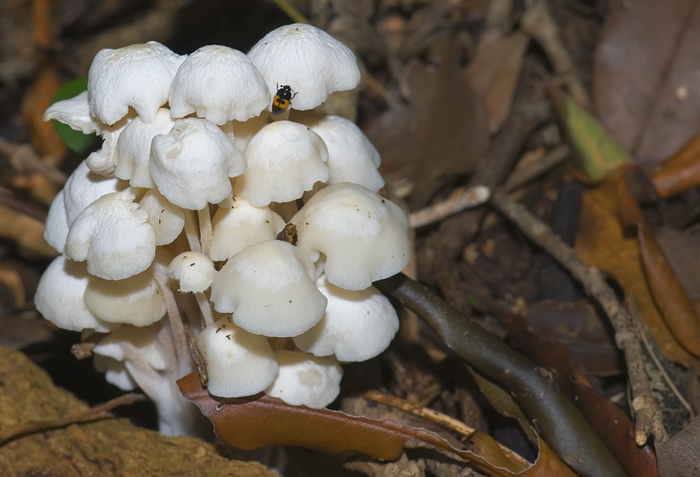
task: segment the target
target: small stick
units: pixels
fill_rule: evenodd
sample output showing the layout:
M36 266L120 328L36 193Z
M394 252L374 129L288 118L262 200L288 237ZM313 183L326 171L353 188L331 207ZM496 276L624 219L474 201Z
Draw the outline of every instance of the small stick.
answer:
M487 187L481 185L467 188L463 187L454 191L447 200L438 203L412 213L408 216L409 226L415 229L441 220L449 216L462 211L468 208L475 207L488 201L490 193Z
M213 234L209 205L207 204L203 209L198 211L199 226L200 234L200 242L203 255L209 255Z
M660 412L652 396L648 378L645 369L640 342L637 338L631 317L625 308L621 306L612 288L608 285L599 269L590 266L581 261L574 250L563 242L548 226L531 213L522 205L501 191L495 191L490 202L510 220L531 240L552 256L582 284L587 294L595 299L602 307L614 328L617 346L622 350L626 360L637 432L634 439L639 446L645 445L650 430L658 443L668 439L668 435L660 422Z
M506 191L511 192L521 187L560 163L569 157L570 153L569 145L563 144L548 152L537 161L521 168L517 167L508 178L503 187Z
M0 431L0 447L12 441L29 435L60 428L73 424L82 423L100 419L105 419L115 417L102 414L110 411L115 408L124 405L128 405L145 400L145 396L137 393L129 393L92 408L80 414L63 418L27 423L16 425Z

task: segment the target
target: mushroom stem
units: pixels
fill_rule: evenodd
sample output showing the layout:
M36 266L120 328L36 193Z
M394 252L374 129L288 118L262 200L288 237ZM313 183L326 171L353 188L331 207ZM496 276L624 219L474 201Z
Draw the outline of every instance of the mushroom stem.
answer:
M191 251L198 252L202 251L201 245L198 237L197 228L194 219L193 212L188 209L183 209L185 220L184 228L187 240L189 244Z
M119 343L125 355L125 364L131 364L127 369L141 389L154 401L158 402L162 393L159 388L162 381L162 377L151 365L145 357L132 343L125 341L120 341Z
M191 371L191 361L189 353L189 348L187 344L187 339L182 320L173 292L167 284L167 277L164 266L156 263L153 269L154 276L163 294L165 300L167 313L173 334L173 340L175 348L175 353L177 357L178 378Z
M177 354L173 342L173 334L164 322L163 322L160 327L157 334L157 342L161 345L166 356L166 361L170 363L177 362ZM175 370L169 367L165 369L169 380L175 381L179 378L175 375Z
M204 327L213 325L215 321L211 307L211 303L208 298L203 292L195 293L194 294L202 314Z
M198 211L199 226L200 232L201 252L209 257L213 234L211 218L209 207L208 203L204 208Z

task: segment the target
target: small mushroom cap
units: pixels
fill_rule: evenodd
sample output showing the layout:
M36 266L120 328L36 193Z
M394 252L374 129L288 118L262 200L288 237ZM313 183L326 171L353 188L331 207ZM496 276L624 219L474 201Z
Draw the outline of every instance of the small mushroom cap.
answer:
M328 149L328 160L327 165L330 172L328 184L333 184L341 182L349 182L361 185L374 192L382 188L385 184L384 180L377 170L381 162L380 155L374 146L355 123L345 118L338 116L331 115L327 116L314 116L303 118L300 122L308 126L322 138Z
M249 246L263 241L275 239L278 233L284 228L285 222L280 216L267 207L255 207L242 197L235 197L231 208L219 207L212 220L213 234L210 255L212 260L219 261L228 259Z
M249 166L243 175L236 180L234 191L235 195L243 197L256 207L266 206L272 202L288 202L302 197L304 191L311 190L316 182L326 182L330 174L325 163L328 158L328 152L323 140L306 126L284 120L272 123L262 128L249 142L244 153Z
M312 278L315 272L314 265L303 251L288 243L276 240L270 240L250 246L232 257L221 269L212 283L211 299L215 304L215 310L223 313L232 312L235 324L252 333L272 337L289 337L299 335L316 324L323 314L327 300L317 289Z
M332 359L316 357L299 351L279 350L274 352L280 369L274 382L265 390L266 394L280 399L290 405L298 406L302 405L316 409L323 408L333 402L340 392L340 383L343 373L341 366Z
M93 353L100 356L109 357L118 361L125 361L126 356L119 342L126 342L135 347L154 369L159 370L165 370L169 365L166 359L166 354L157 338L157 333L153 326L141 327L137 327L129 325L123 325L110 333L102 339L97 344L93 349Z
M138 208L138 204L134 203L135 193L128 189L122 192L108 194L99 198L83 210L70 227L65 248L65 255L75 261L87 261L88 273L109 280L120 280L137 274L147 269L151 264L155 256L156 239L154 229L148 222L148 213Z
M60 328L75 331L81 331L85 329L92 329L98 332L106 332L119 326L99 319L89 311L85 304L83 297L90 277L84 263L78 263L67 259L64 255L59 255L49 266L40 279L35 296L35 303L38 310L44 317Z
M339 287L350 290L362 290L370 286L373 281L389 277L402 270L410 259L407 217L396 204L359 185L350 183L338 183L327 187L316 193L290 221L297 226L298 246L309 254L315 262L322 252L326 257L324 269L329 282Z
M266 338L252 334L236 326L228 318L224 318L211 325L206 327L200 334L197 340L197 345L206 363L208 378L208 390L211 395L229 398L247 396L259 393L273 382L278 372L278 365L273 352Z
M148 223L153 227L157 246L169 244L173 242L180 234L184 228L185 218L182 209L169 202L157 189L149 189L144 195L139 204L140 208L148 213Z
M103 129L107 126L100 122L90 115L87 91L83 91L76 96L72 98L56 102L49 107L44 114L42 119L45 121L56 120L69 126L73 129L81 132L84 134L101 133Z
M293 24L280 27L264 36L250 51L248 55L266 81L271 100L281 86L289 85L296 94L292 100L292 108L300 110L310 110L324 102L331 92L354 89L360 82L360 73L355 56L350 49L324 31L310 25L302 24Z
M230 196L232 188L229 178L242 174L246 168L246 161L241 152L233 145L224 132L213 123L203 119L187 118L176 121L169 134L155 136L152 142L150 161L150 171L158 190L171 202L180 207L193 210L201 210L209 203L218 203Z
M365 361L378 355L388 347L399 328L399 320L395 310L388 299L373 286L357 291L347 290L334 286L323 277L317 281L318 289L329 299L323 318L312 328L301 335L293 338L296 345L302 350L318 356L326 356L333 355L342 362Z
M170 116L170 111L165 108L160 108L153 123L146 123L139 117L134 118L124 129L117 139L114 154L116 163L114 173L116 177L129 181L133 187L154 188L155 184L150 174L149 163L152 139L157 135L170 133L175 123Z
M145 44L136 44L117 49L104 49L98 52L93 61L88 74L88 97L91 114L105 124L112 125L127 115L131 106L145 122L154 122L158 109L167 102L170 86L178 68L185 58L174 53L162 44L152 41Z
M128 324L140 327L151 325L161 319L166 311L166 303L162 292L153 274L152 266L145 271L121 280L107 280L94 276L90 276L84 295L84 300L87 307L95 316L107 322ZM164 250L159 250L157 261L164 264L169 263L171 255Z
M172 116L178 119L193 113L220 126L230 120L245 121L252 117L257 116L267 107L270 100L266 83L254 65L244 53L225 46L209 45L199 49L188 57L179 68L172 84L169 101Z
M126 116L110 126L104 126L100 134L103 139L102 147L98 150L93 152L87 157L86 162L91 171L105 177L113 177L118 159L116 155L116 146L121 133L137 116L134 111L130 111Z
M172 260L166 271L169 277L179 282L179 291L196 293L203 292L210 286L217 272L211 259L202 253L189 251L181 253Z
M118 192L126 188L127 184L115 178L107 178L91 171L88 166L86 161L82 161L69 177L63 190L63 197L68 227L70 226L81 212L94 201L103 196L110 193Z

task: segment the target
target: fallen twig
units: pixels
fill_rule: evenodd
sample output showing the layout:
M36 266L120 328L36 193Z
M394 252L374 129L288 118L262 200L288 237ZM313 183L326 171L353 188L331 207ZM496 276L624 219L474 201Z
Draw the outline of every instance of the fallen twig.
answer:
M104 414L115 408L124 405L129 405L146 399L144 395L135 393L129 393L97 406L93 407L86 411L75 416L70 416L63 418L22 424L3 429L0 433L0 447L11 441L28 435L64 427L73 424L82 423L94 420L114 417Z
M441 220L451 215L482 204L488 201L490 193L488 188L484 186L467 187L457 189L445 200L425 208L412 213L408 216L409 226L415 229Z
M525 235L553 257L581 283L589 296L593 297L603 308L615 330L616 344L623 351L627 365L636 427L635 442L641 446L645 444L651 431L657 441L663 442L669 438L661 421L661 414L653 398L646 373L640 344L631 317L625 308L621 306L613 290L607 283L602 273L596 268L588 265L581 261L573 249L567 245L545 224L532 214L522 205L500 190L492 195L491 202L498 210L519 227Z

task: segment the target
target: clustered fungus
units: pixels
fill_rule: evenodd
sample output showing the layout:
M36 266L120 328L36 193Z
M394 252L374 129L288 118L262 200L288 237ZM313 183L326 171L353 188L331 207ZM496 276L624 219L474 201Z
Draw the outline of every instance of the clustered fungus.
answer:
M87 92L50 106L44 117L102 137L104 145L77 167L49 210L45 238L60 253L40 280L35 302L40 312L59 327L92 335L94 363L110 382L125 390L141 387L157 404L161 431L171 434L192 434L193 408L179 393L174 381L195 369L186 333L193 332L207 371L209 393L224 398L251 396L263 392L294 405L322 408L338 397L343 362L368 360L385 350L398 330L398 317L388 300L371 283L399 272L409 261L407 218L396 205L376 194L384 183L378 172L380 155L356 125L342 117L317 115L313 112L332 92L355 88L361 77L352 51L326 33L309 25L295 24L279 28L263 38L248 54L223 46L206 46L184 57L155 42L99 52L90 67ZM272 114L279 88L294 92L281 114ZM294 241L277 239L295 228Z

